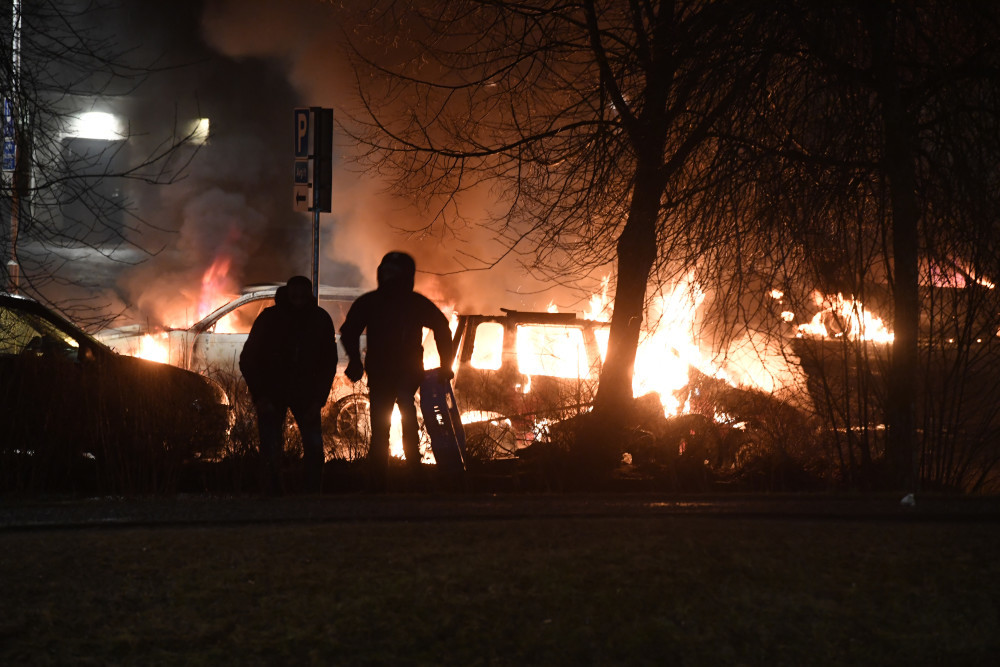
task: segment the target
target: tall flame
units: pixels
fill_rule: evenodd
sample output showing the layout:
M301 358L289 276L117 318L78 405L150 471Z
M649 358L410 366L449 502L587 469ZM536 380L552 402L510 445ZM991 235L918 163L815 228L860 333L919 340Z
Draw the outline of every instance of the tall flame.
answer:
M231 265L231 257L225 254L218 255L202 276L197 315L199 320L227 301L233 295L230 286L229 270ZM227 329L227 323L225 319L216 326L216 333L235 333L235 329Z
M696 314L705 297L705 293L694 279L693 271L667 291L655 298L650 309L649 321L654 325L647 329L637 351L633 379L633 394L638 396L654 391L659 393L666 415L677 415L686 408L675 395L689 384L689 368L693 366L710 375L719 375L722 371L709 367L697 343L696 326Z

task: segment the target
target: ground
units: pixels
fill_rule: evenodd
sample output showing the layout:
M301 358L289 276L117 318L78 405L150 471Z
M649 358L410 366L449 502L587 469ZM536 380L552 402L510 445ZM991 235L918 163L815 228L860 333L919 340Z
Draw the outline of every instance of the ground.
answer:
M888 496L724 496L633 493L573 494L387 494L274 497L193 495L162 498L0 500L0 664L282 665L287 664L693 664L992 664L1000 645L1000 561L1000 503L997 499L920 496L911 508Z

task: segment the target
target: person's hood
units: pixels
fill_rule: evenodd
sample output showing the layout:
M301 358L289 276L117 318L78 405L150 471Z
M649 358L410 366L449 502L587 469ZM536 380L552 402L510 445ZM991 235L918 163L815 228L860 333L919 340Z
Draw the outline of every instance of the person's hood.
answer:
M414 287L415 271L415 262L411 256L406 253L396 251L385 254L377 270L377 284L380 291L399 293L412 291Z

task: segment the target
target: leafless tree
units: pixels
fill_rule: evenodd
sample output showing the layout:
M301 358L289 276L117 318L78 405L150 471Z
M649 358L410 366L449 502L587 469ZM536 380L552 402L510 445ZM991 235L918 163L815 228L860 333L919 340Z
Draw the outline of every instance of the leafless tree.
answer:
M998 463L983 444L996 435L996 412L975 399L993 388L984 369L994 364L998 305L995 292L981 280L996 274L994 246L998 143L997 30L998 12L988 3L790 3L781 6L774 25L782 33L767 81L768 97L747 108L727 140L744 174L715 196L742 211L740 217L713 215L759 248L753 275L769 268L775 285L849 295L889 317L895 336L890 348L842 339L840 378L816 394L846 444L840 449L846 471L870 467L873 459L885 457L897 487L915 488L918 479L967 488L977 487ZM749 265L730 255L717 261L723 267ZM736 289L729 305L761 290ZM865 427L886 423L889 438Z
M44 0L8 3L0 13L0 86L9 116L4 122L4 136L8 143L2 193L4 266L1 274L5 288L25 289L36 295L45 295L48 286L68 280L60 270L78 257L69 248L112 256L120 247L136 248L138 235L130 233L149 226L133 209L122 185L126 182L165 184L176 180L196 153L195 128L179 127L161 137L140 136L129 126L102 127L106 135L97 140L74 129L91 111L127 109L128 98L163 65L137 51L141 40L129 39L109 28L121 6L109 1ZM73 310L72 304L61 304L64 310Z
M666 281L696 265L704 244L697 221L688 217L687 203L712 179L712 129L758 81L768 55L756 46L761 28L749 6L699 2L498 2L473 0L415 6L392 2L371 13L365 34L391 34L406 55L397 67L385 67L384 55L356 37L356 53L361 55L359 86L367 113L353 117L352 131L368 147L372 168L392 173L403 190L459 201L462 193L487 181L497 189L502 207L493 227L510 253L521 253L527 268L560 281L614 265L616 280L609 347L594 410L615 424L632 396L632 374L650 279ZM456 225L444 207L438 220Z
M667 281L694 266L714 297L710 319L720 348L742 331L787 336L779 311L808 312L813 289L889 313L895 337L890 348L857 341L840 353L840 378L814 393L847 441L837 450L847 473L887 460L897 487L915 488L917 465L924 475L955 447L929 446L930 441L959 437L932 408L957 402L930 389L940 375L929 362L947 327L967 333L996 327L995 291L983 286L948 293L953 303L946 311L932 285L942 266L958 267L967 284L995 274L993 244L997 154L996 11L987 4L792 1L781 3L669 2L468 2L416 7L390 2L369 15L371 33L391 35L398 62L388 66L379 45L356 39L364 113L351 125L375 167L393 175L399 188L460 203L462 193L485 182L500 188L504 208L494 223L499 237L534 270L554 276L580 276L613 262L617 273L611 340L595 410L617 416L631 393L631 375L648 284ZM443 205L436 221L453 225L462 219ZM986 425L977 442L996 429L993 415L978 407ZM996 463L978 462L975 474L988 473ZM973 353L982 367L986 346ZM889 426L888 442L879 432L881 423Z

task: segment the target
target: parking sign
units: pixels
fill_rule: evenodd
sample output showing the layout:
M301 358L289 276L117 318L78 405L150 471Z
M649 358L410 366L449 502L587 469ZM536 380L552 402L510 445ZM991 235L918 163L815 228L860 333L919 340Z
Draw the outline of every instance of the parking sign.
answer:
M296 108L294 111L295 133L295 159L307 158L311 156L310 108Z

